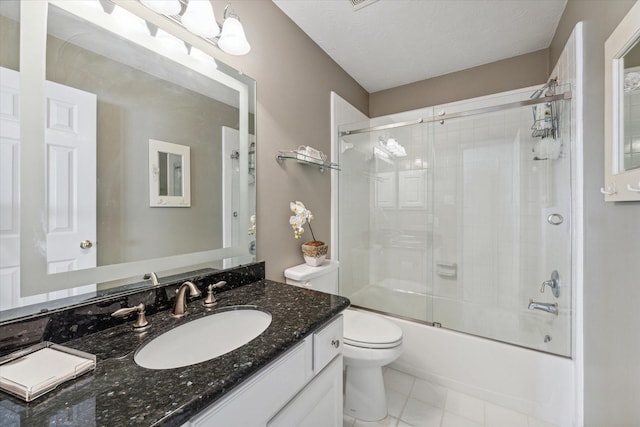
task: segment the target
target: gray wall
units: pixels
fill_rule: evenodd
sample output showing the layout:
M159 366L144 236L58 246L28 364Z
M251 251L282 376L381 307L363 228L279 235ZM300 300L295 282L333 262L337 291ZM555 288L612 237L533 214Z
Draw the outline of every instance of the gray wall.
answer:
M301 241L294 239L289 220L289 201L302 200L315 216L312 224L315 236L320 240L330 242L330 172L320 173L318 169L291 161L278 164L275 159L278 149L294 149L301 145L310 145L326 153L330 154L330 91L334 91L366 114L368 107L368 93L349 76L314 43L271 1L240 0L232 3L243 24L253 51L242 57L234 57L220 53L219 58L257 80L257 259L266 260L267 278L283 281L283 270L290 266L302 263ZM225 2L214 1L215 15L221 17Z
M370 95L369 107L370 117L376 117L398 112L427 107L450 102L482 96L544 83L548 79L549 69L547 48L535 52L475 67L465 70L377 92Z
M613 30L635 2L631 0L569 0L550 48L551 63L555 63L567 38L576 22L584 20L584 192L584 334L584 391L585 427L613 426L640 426L640 203L605 203L599 189L603 186L604 94L604 43Z
M19 23L4 16L0 16L0 40L4 41L0 50L0 65L11 70L19 71Z

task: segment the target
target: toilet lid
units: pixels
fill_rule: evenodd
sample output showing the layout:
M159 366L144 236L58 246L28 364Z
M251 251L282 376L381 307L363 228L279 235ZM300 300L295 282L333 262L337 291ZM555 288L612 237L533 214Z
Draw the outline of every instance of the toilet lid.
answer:
M344 340L345 344L366 348L391 348L399 345L402 341L402 330L396 325L390 321L379 316L365 313L353 310L345 310L344 315Z

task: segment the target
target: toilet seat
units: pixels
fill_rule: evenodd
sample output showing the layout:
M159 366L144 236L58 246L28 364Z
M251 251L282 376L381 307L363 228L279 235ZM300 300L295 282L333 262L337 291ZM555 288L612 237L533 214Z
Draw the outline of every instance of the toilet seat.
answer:
M402 330L395 324L379 316L368 314L358 311L348 309L344 313L344 333L343 340L346 345L350 345L355 347L377 349L386 349L398 346L402 343Z

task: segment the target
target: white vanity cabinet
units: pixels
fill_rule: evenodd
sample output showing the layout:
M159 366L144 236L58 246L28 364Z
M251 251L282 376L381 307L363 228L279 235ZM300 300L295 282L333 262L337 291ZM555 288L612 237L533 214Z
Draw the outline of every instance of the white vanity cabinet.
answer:
M260 427L308 426L337 427L342 425L342 337L343 323L340 315L257 373L238 388L182 426L223 426Z
M317 427L338 426L342 424L342 400L342 355L336 358L298 394L272 419L267 423L267 427Z

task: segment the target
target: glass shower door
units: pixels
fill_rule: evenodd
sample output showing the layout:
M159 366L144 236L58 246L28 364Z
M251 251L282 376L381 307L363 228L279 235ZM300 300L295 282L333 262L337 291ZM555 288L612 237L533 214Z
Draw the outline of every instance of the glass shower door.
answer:
M368 132L341 137L339 162L341 166L339 179L340 275L341 293L351 299L353 305L422 321L431 321L431 278L433 242L431 232L432 213L431 184L431 148L428 133L431 125L418 124L400 128Z
M571 265L570 252L570 135L567 115L558 137L536 138L532 136L532 107L519 107L506 110L449 120L435 129L434 146L435 155L433 221L434 227L433 321L447 328L510 343L563 355L570 356L571 306L570 273ZM542 282L551 279L552 271L559 271L561 292L557 298L548 285L542 293Z
M370 127L371 123L346 125L339 130L362 129L340 138L339 217L340 292L351 299L353 305L507 343L569 357L571 352L572 310L571 267L571 101L555 101L552 107L557 114L557 134L542 128L531 106L517 106L529 93L512 93L420 110L425 123L394 127L393 116L382 118L393 127ZM433 111L445 111L446 120L433 119Z

